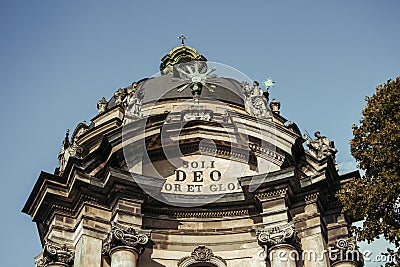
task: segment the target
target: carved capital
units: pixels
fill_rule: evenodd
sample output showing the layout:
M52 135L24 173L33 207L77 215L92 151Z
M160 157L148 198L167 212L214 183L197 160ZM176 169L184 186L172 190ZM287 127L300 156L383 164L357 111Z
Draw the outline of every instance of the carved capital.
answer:
M138 233L134 228L125 226L118 223L112 222L112 228L106 239L103 242L102 255L110 255L111 250L118 247L123 246L128 247L136 252L138 255L142 253L145 246L149 241L149 234L144 234Z
M355 237L352 237L348 238L344 238L337 240L333 248L330 249L330 254L331 266L335 266L337 264L344 262L351 262L355 264L356 264L356 266L360 267L364 266L364 261L362 253L358 250L358 246L357 246Z
M42 255L38 258L36 259L35 266L40 267L46 267L50 265L51 264L57 264L69 267L73 265L74 257L74 252L64 244L65 245L60 245L48 240L45 244Z
M266 245L269 247L276 245L283 244L289 244L294 246L299 249L300 244L297 237L293 221L281 226L267 228L257 229L256 232L258 240L261 244Z

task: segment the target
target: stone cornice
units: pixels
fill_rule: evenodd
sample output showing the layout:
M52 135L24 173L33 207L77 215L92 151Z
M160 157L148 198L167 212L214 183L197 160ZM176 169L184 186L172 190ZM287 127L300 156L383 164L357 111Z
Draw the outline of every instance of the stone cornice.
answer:
M305 203L305 204L309 204L317 202L318 198L320 195L320 193L319 192L315 192L310 194L305 195L304 199Z
M256 182L260 184L259 188L268 187L270 187L266 185L269 184L273 182L278 183L283 183L287 182L289 178L295 177L295 169L294 167L290 167L285 169L272 172L264 174L260 174L252 176L247 176L238 178L239 182L240 183L242 187L246 187L250 186L251 183L256 181Z
M97 206L102 206L107 208L111 207L117 198L126 197L144 200L145 196L142 189L137 184L130 176L125 179L121 179L121 177L116 177L118 172L112 169L109 169L107 177L104 181L95 181L90 177L82 173L76 172L73 178L67 181L65 177L60 177L46 173L42 173L37 182L33 191L23 209L24 212L32 216L34 221L45 222L56 212L74 217L81 208L84 203L92 203ZM117 183L121 186L116 187ZM119 190L114 189L119 188Z
M208 146L206 144L198 145L202 138L196 137L193 138L189 138L184 141L188 143L186 143L181 145L181 151L183 155L204 154L208 154L213 156L217 154L219 158L237 161L245 163L249 162L249 147L232 147L228 145L224 145L224 142L220 142L216 140L217 146L212 145ZM163 148L160 144L159 146L152 146L150 150L147 152L151 160L158 160L165 159L164 151L168 151L169 147L166 144ZM171 147L175 150L175 144Z
M249 148L250 148L252 152L261 157L270 161L279 166L281 166L283 163L285 159L285 155L281 154L283 153L278 153L275 151L258 146L260 145L253 144L249 144Z
M262 119L257 119L253 116L247 114L231 112L232 111L227 110L228 113L231 117L241 119L245 121L250 121L254 122L259 123L266 126L275 128L280 132L292 139L293 141L298 138L302 137L298 134L286 128L281 125L270 120Z
M273 190L257 194L255 196L258 200L262 201L266 199L275 198L285 198L289 189L287 188L283 188L281 189Z

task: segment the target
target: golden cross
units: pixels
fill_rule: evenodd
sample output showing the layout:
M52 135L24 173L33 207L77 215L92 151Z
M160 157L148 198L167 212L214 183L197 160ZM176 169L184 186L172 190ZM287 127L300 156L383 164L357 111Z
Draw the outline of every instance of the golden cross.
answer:
M186 38L187 40L187 37L182 34L176 38L181 39L181 42L183 46Z

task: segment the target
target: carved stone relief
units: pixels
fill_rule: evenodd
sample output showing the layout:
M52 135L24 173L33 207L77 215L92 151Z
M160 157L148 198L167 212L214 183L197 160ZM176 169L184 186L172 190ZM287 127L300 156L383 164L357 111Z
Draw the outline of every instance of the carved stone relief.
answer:
M61 264L67 266L73 266L74 256L74 252L64 244L65 245L60 245L48 240L45 244L42 255L37 259L35 263L35 267L44 267L49 265L50 264Z
M209 263L214 265L218 267L226 267L226 261L222 258L218 256L215 256L211 249L208 248L203 245L201 245L194 249L194 250L191 254L191 256L188 256L181 259L178 263L178 267L188 267L194 264L203 263Z

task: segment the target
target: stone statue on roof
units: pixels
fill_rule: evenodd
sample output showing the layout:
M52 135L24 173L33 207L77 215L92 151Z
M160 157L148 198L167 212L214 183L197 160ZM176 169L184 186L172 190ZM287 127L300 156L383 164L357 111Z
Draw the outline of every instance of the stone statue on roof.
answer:
M133 82L132 85L127 87L126 89L127 93L123 102L124 107L126 108L130 105L129 104L133 102L133 99L137 90L138 83L137 82Z
M144 92L143 88L138 89L137 87L138 85L135 81L131 86L127 88L127 96L124 101L126 102L124 104L126 109L125 113L124 124L126 124L141 118L143 117L142 110L141 112L142 103L144 96Z
M264 91L259 87L259 83L256 81L253 82L253 87L250 86L248 82L242 82L243 94L244 92L246 109L250 114L252 114L258 118L269 118L270 114L268 109L267 100L264 96Z
M97 106L98 110L98 114L101 114L105 112L107 107L107 103L108 103L105 98L106 97L102 97L102 99L98 101Z
M310 150L311 154L320 159L324 157L332 155L334 156L337 152L337 150L334 145L334 142L329 140L326 136L322 136L320 132L316 131L314 135L317 139L312 140L309 136L308 134L304 134L304 139L306 139L306 144L307 146Z
M120 105L122 104L124 99L126 95L125 90L121 88L119 89L114 93L115 105Z
M83 157L86 152L84 148L80 145L78 143L78 136L73 137L72 141L69 140L69 128L68 130L67 128L65 137L62 144L61 151L60 150L58 157L59 165L59 172L62 174L67 164L70 157L83 158Z

